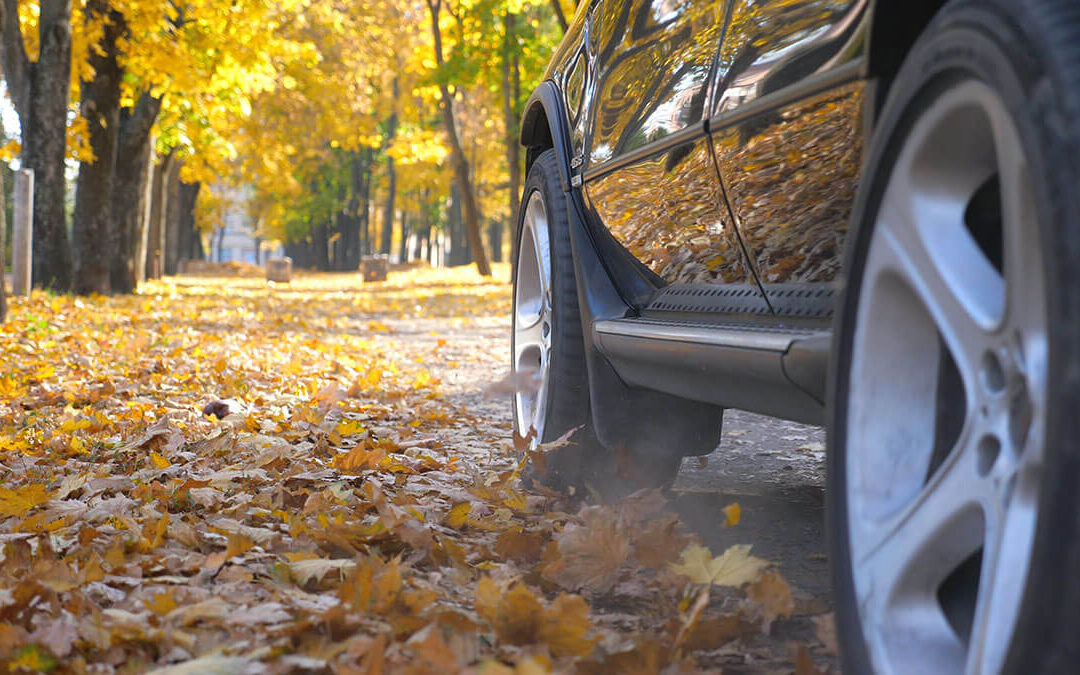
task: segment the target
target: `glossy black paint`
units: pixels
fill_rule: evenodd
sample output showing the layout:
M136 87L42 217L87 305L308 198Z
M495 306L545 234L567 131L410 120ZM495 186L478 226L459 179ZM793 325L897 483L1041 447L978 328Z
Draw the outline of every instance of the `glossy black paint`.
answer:
M603 444L634 443L634 434L688 404L685 398L716 402L715 391L681 392L681 398L648 390L675 392L670 386L625 383L622 371L605 354L593 328L600 321L647 316L656 321L660 289L741 289L737 311L725 312L728 303L700 311L669 313L673 320L707 324L809 328L822 336L776 356L791 387L790 406L771 393L768 413L813 421L819 414L806 407L807 395L823 407L823 378L832 292L873 106L874 84L869 79L869 37L875 30L873 0L594 0L582 3L547 69L546 80L528 106L521 134L528 162L546 147L556 147L568 200L595 427ZM710 438L719 408L694 403L694 414L677 417L691 425L686 438ZM739 379L738 360L725 359L714 376ZM649 372L649 349L642 348L640 372ZM704 367L699 386L709 388L710 370ZM746 388L746 405L763 392Z
M713 106L709 126L728 199L757 276L763 284L790 282L830 282L836 278L861 164L867 33L867 0L734 0L729 27L719 54Z
M589 224L618 243L613 258L647 284L825 282L835 279L862 152L869 0L636 0L593 2L580 9L547 71L564 96L563 114L570 132L570 171L580 178ZM640 292L630 293L634 305L641 306Z

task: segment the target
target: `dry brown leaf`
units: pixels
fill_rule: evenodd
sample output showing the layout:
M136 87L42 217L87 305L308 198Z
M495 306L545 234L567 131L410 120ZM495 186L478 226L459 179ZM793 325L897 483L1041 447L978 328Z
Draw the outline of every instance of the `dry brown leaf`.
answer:
M832 654L838 654L839 652L837 633L836 628L835 616L832 612L816 616L812 619L815 625L816 635L827 651Z
M545 538L543 534L508 530L498 535L494 547L495 553L504 559L511 559L526 562L534 562L539 560L545 544Z
M762 572L759 578L746 588L747 600L747 612L750 617L761 622L762 632L768 633L775 619L791 616L794 609L794 601L790 587L786 580L775 570L767 570Z
M633 535L633 543L634 553L637 559L642 565L652 568L660 568L678 559L680 551L684 550L691 539L680 532L681 523L676 515L672 514L661 518L650 521L643 529L635 531Z
M609 510L603 507L586 507L582 512L582 524L569 524L554 536L559 557L546 563L543 572L544 578L568 590L586 589L597 592L604 592L610 589L618 579L620 569L629 557L631 550L628 534L622 522Z
M812 659L809 651L805 645L799 645L794 660L795 662L794 667L795 675L825 675L825 671L818 669L815 665Z

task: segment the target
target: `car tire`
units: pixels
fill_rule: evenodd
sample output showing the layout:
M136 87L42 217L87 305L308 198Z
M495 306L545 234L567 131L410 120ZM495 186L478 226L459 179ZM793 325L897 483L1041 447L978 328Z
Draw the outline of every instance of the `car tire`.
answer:
M845 266L845 288L837 316L829 386L828 531L838 630L845 673L1074 672L1080 662L1080 512L1075 495L1080 463L1080 139L1080 6L1072 0L967 0L947 3L914 46L892 85L877 125L856 202Z
M534 477L550 487L565 489L576 482L581 473L581 454L598 451L590 431L589 395L585 355L570 239L567 203L560 186L556 153L549 149L538 156L528 171L518 218L514 267L512 354L512 367L521 382L513 397L515 432L529 439L532 446L551 442L576 429L572 436L574 445L550 454L543 471L534 471Z

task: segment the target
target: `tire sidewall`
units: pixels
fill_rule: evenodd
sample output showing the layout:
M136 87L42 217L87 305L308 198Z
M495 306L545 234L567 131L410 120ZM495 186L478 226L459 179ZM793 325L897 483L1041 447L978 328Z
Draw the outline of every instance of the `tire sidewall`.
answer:
M931 102L958 82L974 77L997 92L1012 117L1024 146L1031 149L1027 158L1038 210L1038 237L1044 258L1044 286L1047 290L1049 340L1047 400L1055 403L1047 408L1047 462L1053 474L1060 465L1077 466L1076 452L1061 452L1078 432L1077 423L1061 412L1076 408L1078 344L1076 325L1061 330L1054 318L1079 315L1076 291L1068 299L1058 292L1064 280L1062 260L1077 250L1075 198L1069 188L1077 174L1063 150L1078 148L1061 119L1060 103L1039 58L1028 49L1015 18L992 2L950 4L934 21L910 53L892 87L875 132L854 209L844 268L846 284L835 321L829 385L829 443L827 488L828 536L839 635L845 672L863 673L873 670L859 618L854 586L848 527L845 430L847 425L849 380L857 312L867 255L882 194L907 132ZM1036 566L1061 554L1061 533L1052 522L1063 505L1059 480L1058 489L1042 488L1030 576L1005 670L1032 664L1028 646L1037 642L1043 650L1047 642L1032 631L1046 622L1040 587L1046 585ZM1063 304L1072 303L1070 312Z
M520 251L526 210L533 195L537 193L543 199L548 230L549 256L550 267L548 271L551 294L551 345L545 406L546 416L543 433L538 442L549 442L558 438L570 429L587 424L589 411L586 369L576 285L569 239L569 215L566 195L561 191L557 164L558 160L554 150L546 150L535 159L527 175L517 221L516 243L513 274L514 286L512 305L514 320L516 316L518 258ZM516 404L513 408L515 428L520 428ZM511 359L515 351L515 334L511 331ZM573 468L559 466L557 470L563 474Z

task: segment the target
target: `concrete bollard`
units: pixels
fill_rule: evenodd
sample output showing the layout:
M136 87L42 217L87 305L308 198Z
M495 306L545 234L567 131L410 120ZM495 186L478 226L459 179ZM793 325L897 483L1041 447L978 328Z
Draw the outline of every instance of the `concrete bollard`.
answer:
M363 278L365 282L380 281L386 281L388 276L388 257L383 254L378 254L363 258L362 265Z
M13 272L12 295L17 296L29 297L32 286L32 277L33 206L34 174L32 170L20 169L15 172L13 203Z
M266 261L265 268L267 281L282 283L291 283L292 260L288 257L271 258Z

